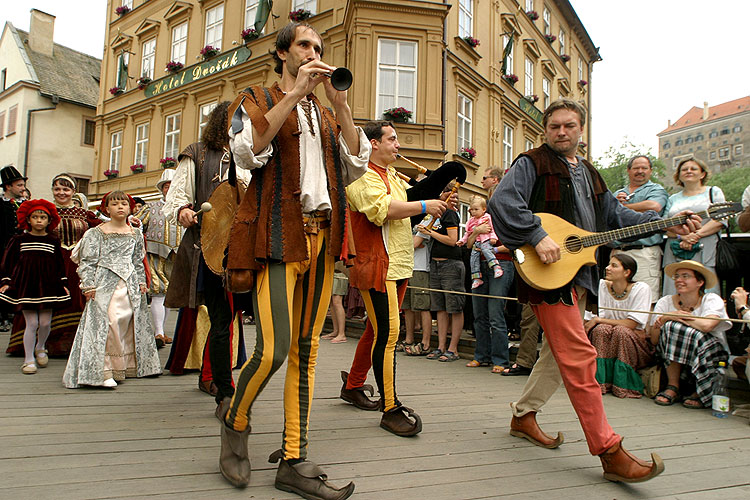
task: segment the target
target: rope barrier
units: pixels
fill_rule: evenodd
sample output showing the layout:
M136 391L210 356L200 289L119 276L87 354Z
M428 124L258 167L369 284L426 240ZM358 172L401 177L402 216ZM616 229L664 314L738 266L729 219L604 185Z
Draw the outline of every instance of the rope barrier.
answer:
M518 301L517 297L509 297L465 292L453 291L423 287L417 287L409 285L406 288L411 289L425 291L440 293L445 293L492 299L500 299L514 301ZM665 316L670 316L679 317L683 315L675 312L667 312L657 313L653 311L635 310L629 309L613 308L602 306L598 308L615 311L641 313L651 315L657 314ZM694 319L706 319L713 320L720 319L736 323L750 324L750 320L728 318L724 318L697 316L690 316Z

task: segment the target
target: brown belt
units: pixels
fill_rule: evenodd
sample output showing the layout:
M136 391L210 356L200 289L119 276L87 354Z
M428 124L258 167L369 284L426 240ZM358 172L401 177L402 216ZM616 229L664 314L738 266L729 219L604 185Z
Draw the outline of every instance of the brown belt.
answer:
M303 227L305 232L309 234L317 234L322 229L330 227L331 221L330 223L329 212L325 211L317 211L303 214Z

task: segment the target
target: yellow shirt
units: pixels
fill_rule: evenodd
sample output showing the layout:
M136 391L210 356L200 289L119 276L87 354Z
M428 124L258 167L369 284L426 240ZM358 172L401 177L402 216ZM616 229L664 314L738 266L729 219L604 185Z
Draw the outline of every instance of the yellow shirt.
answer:
M393 167L387 167L387 176L390 187L390 194L380 174L374 168L372 162L365 174L346 187L346 192L350 208L363 214L374 224L382 228L383 241L389 260L389 266L386 276L386 280L397 280L411 278L414 262L412 231L410 224L410 218L385 220L392 200L407 201L406 190L408 186L397 174ZM356 245L356 233L354 237Z

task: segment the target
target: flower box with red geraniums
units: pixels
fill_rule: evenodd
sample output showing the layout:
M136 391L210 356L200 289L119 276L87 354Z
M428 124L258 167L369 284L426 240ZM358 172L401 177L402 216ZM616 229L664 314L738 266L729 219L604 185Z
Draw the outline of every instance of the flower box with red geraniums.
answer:
M518 82L519 78L514 74L504 74L506 75L502 75L502 79L504 80L511 85L515 85Z
M533 10L529 10L531 11L527 11L526 13L530 20L535 21L539 18L539 14L535 11Z
M585 80L582 79L578 81L578 85L582 87L584 87L589 83Z
M124 91L124 89L119 87L114 87L109 89L110 94L114 96L117 96L123 93Z
M467 148L461 148L459 155L471 161L473 160L476 155L477 154L475 149L471 147Z
M312 14L309 10L303 9L297 9L299 10L290 11L289 15L289 19L294 22L301 22L306 20L310 18Z
M143 90L152 80L151 78L144 76L143 76L137 80L137 86L139 90Z
M129 12L131 11L130 7L126 6L120 6L115 9L115 13L119 16L123 16Z
M200 55L204 58L202 59L207 60L219 54L220 50L217 48L210 45L206 45L202 50L201 48Z
M560 56L563 61L567 63L571 59L570 55L566 54L563 54Z
M117 177L119 173L119 171L114 169L108 170L110 169L106 170L102 173L109 179L113 179Z
M174 61L171 61L166 64L165 70L170 73L175 73L179 71L184 67L182 63Z
M174 158L170 157L166 157L159 160L162 167L163 168L171 168L175 166L176 165L176 161Z
M131 165L130 168L133 173L141 173L145 171L145 165L141 164L133 164L135 165Z
M412 116L412 112L402 107L393 107L395 108L390 108L383 111L383 115L385 119L391 121L401 123L405 123L409 121Z
M554 35L549 34L545 34L544 37L547 42L551 44L552 43L557 40L557 37Z
M539 101L539 97L536 95L527 95L529 96L524 96L524 99L531 103L535 103Z
M480 45L480 41L479 40L475 38L470 36L465 36L467 37L463 37L463 40L472 47L475 48Z
M582 141L578 145L578 147L584 150L586 149L588 145L587 143Z
M248 43L253 40L258 38L261 35L253 28L247 28L241 32L241 37L245 43Z

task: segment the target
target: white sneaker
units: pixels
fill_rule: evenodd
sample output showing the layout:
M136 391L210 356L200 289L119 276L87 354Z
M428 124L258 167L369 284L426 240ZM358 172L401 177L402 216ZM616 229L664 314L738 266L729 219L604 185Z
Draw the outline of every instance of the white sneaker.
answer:
M117 383L113 378L108 378L103 382L102 386L108 388L113 388L117 387L118 384Z

